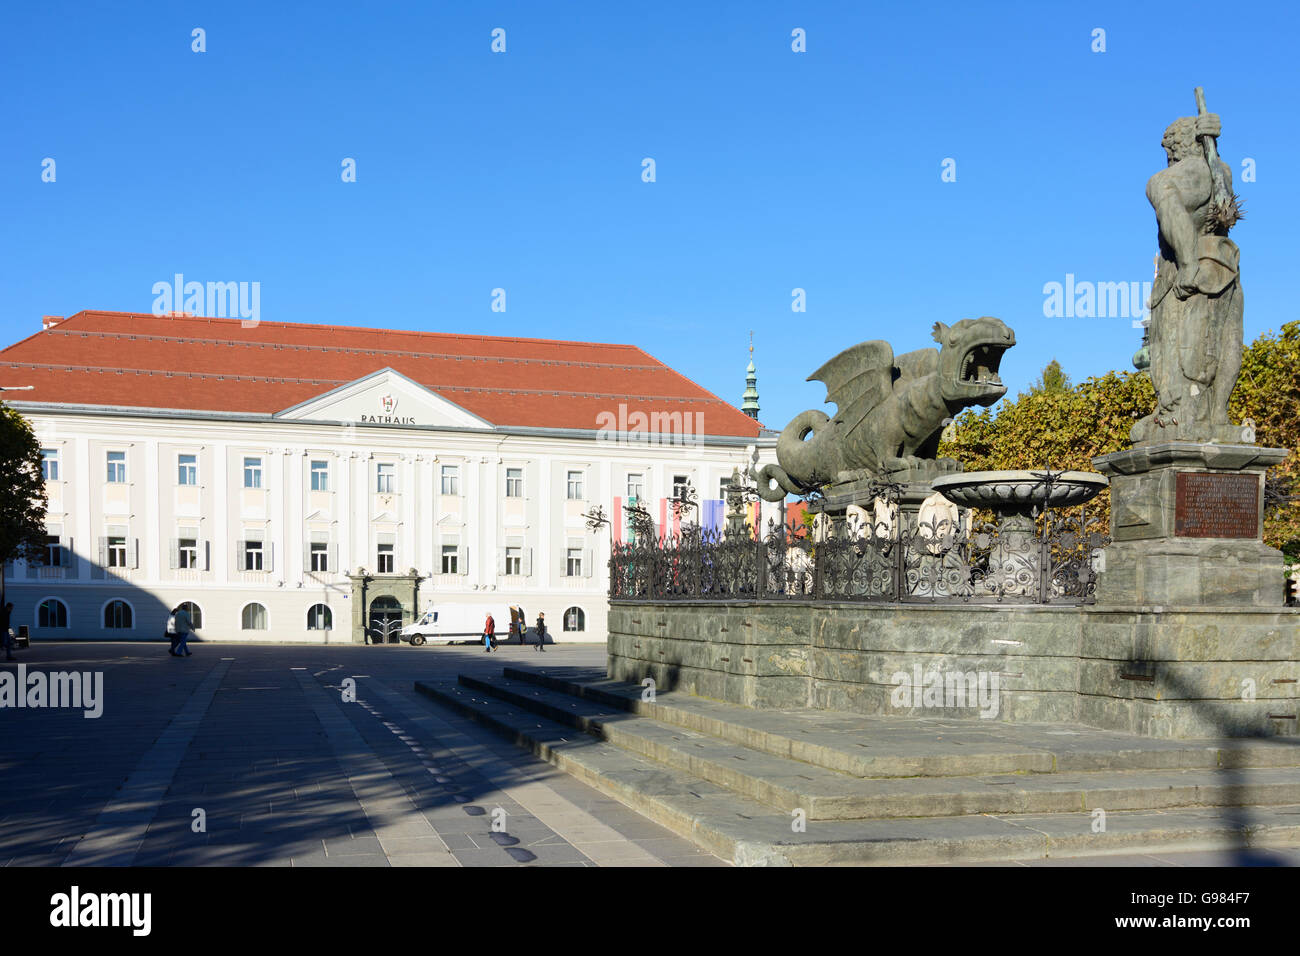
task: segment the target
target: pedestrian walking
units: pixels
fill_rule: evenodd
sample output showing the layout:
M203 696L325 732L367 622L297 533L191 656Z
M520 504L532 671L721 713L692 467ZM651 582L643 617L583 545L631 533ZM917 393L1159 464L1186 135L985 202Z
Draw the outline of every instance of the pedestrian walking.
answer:
M0 638L3 642L6 655L6 661L13 661L17 659L13 656L14 638L10 627L13 605L10 601L0 608Z
M187 640L194 630L190 616L183 606L177 608L173 615L176 638L176 646L172 653L176 656L193 656L187 646Z
M485 647L485 652L492 652L495 642L495 623L492 615L489 612L486 617L483 636Z
M519 642L522 647L526 644L526 634L527 630L525 610L521 604L518 609L518 630Z
M544 646L546 639L546 630L544 618L544 613L539 613L536 623L537 642L536 649L544 652Z
M174 608L169 611L165 627L165 635L169 641L169 654L175 657L176 648L178 641L178 636L176 632L176 617L178 608Z

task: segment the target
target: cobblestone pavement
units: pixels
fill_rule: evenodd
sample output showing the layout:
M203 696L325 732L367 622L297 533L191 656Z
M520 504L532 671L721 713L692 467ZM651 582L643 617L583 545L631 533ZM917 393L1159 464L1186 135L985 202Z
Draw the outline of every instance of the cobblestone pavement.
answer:
M99 672L103 676L102 717L87 719L80 708L0 709L0 865L515 866L724 866L724 862L469 721L413 692L413 681L447 679L458 673L499 674L501 666L604 667L604 645L558 645L542 656L530 648L504 647L489 656L477 647L443 647L196 644L193 657L177 660L158 643L36 643L0 670ZM1300 866L1300 849L1250 852L1179 852L1007 862L1010 866ZM343 702L344 681L355 680L356 702Z
M415 679L445 679L461 672L500 672L501 666L604 666L604 645L557 645L541 655L529 648L505 647L488 656L481 648L449 647L195 644L192 658L172 659L162 643L36 643L5 670L101 672L103 716L88 720L81 709L0 708L0 865L517 866L722 866L724 862L413 691ZM345 680L354 680L356 702L344 702Z

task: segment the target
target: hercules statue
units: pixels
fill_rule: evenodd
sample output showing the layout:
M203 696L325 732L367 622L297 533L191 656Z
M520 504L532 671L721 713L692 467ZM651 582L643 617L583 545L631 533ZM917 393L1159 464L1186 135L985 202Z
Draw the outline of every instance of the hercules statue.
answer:
M1241 217L1238 201L1232 191L1231 170L1217 155L1216 138L1221 130L1219 116L1205 112L1202 91L1196 90L1200 116L1179 118L1166 129L1162 142L1169 166L1150 178L1145 191L1157 215L1160 257L1158 271L1149 306L1150 374L1157 396L1156 410L1133 426L1130 437L1135 443L1169 441L1240 442L1242 429L1228 421L1228 403L1242 365L1243 300L1239 274L1239 249L1226 234Z

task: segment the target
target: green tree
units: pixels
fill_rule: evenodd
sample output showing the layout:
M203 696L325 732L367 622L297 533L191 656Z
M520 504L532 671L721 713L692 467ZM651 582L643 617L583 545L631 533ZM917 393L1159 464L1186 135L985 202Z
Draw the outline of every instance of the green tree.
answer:
M1072 385L1058 360L1053 358L1043 370L1039 379L1030 386L1029 390L1031 394L1043 393L1058 394L1063 393L1071 389Z
M1033 469L1092 470L1092 458L1131 446L1127 435L1133 423L1154 408L1154 392L1147 373L1111 372L1071 386L1055 359L1044 370L1042 378L1013 401L1004 400L993 409L967 410L958 416L941 441L940 454L958 459L970 470ZM1300 321L1283 324L1280 333L1266 332L1244 349L1242 369L1229 409L1234 421L1254 420L1259 444L1292 449L1285 462L1270 472L1270 489L1276 493L1300 495ZM1275 497L1266 511L1264 542L1285 552L1292 562L1300 560L1300 501L1278 501ZM1109 492L1105 492L1097 500L1109 518Z
M46 499L41 464L41 448L29 422L10 407L0 402L0 607L5 603L5 584L4 567L14 559L34 560L40 555L45 539Z
M1254 420L1256 427L1256 440L1261 445L1291 449L1285 462L1270 471L1270 489L1291 496L1300 495L1300 320L1282 324L1280 332L1267 331L1244 349L1241 374L1230 402L1230 411L1234 421ZM1284 550L1291 562L1300 561L1300 501L1276 501L1265 513L1265 540L1269 545Z

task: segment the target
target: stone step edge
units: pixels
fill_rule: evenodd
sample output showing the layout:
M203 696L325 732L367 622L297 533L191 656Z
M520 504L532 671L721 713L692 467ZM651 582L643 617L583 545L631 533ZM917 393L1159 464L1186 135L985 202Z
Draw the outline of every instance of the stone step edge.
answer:
M1212 745L1190 743L1184 748L1156 750L1090 751L1059 753L1047 750L1026 750L1015 752L912 757L899 756L867 757L759 729L750 728L669 704L641 700L637 686L628 684L626 695L538 672L508 666L503 668L503 677L530 683L688 730L699 732L777 757L789 759L860 778L969 776L1021 772L1038 773L1202 769L1243 769L1300 766L1300 748L1295 748L1291 763L1272 763L1259 760L1243 738L1244 751ZM1110 757L1109 766L1100 766L1101 757Z
M1097 776L1096 787L1072 780L1058 789L1008 790L979 788L896 794L817 791L813 780L804 791L742 767L660 741L599 717L565 710L552 701L531 697L510 687L462 673L459 684L604 741L662 765L695 776L777 810L804 809L808 819L820 821L947 816L980 813L999 815L1086 811L1103 804L1107 810L1167 810L1180 808L1291 805L1300 801L1300 781L1187 783L1174 786L1144 783L1137 775L1152 771L1084 771L1070 776ZM819 767L808 767L778 755L762 754L772 760L788 762L796 772L801 766L846 782L868 782ZM1033 774L1033 778L1048 784L1053 774ZM1133 775L1135 779L1114 781L1114 774ZM947 776L926 778L937 782L961 779ZM569 696L546 688L542 690L556 696Z
M594 756L553 748L536 732L516 727L500 715L482 710L428 682L416 681L415 691L436 703L473 720L579 780L708 851L739 866L878 865L957 863L1039 859L1065 855L1094 857L1130 853L1140 847L1142 852L1207 851L1300 846L1300 825L1260 825L1243 829L1229 824L1084 836L1066 839L1035 831L973 839L919 839L903 836L897 840L841 841L827 843L777 844L749 838L737 825L722 826L702 819L665 798L647 794L603 774ZM734 807L759 818L769 809L738 797ZM666 769L687 788L700 782L685 774Z

